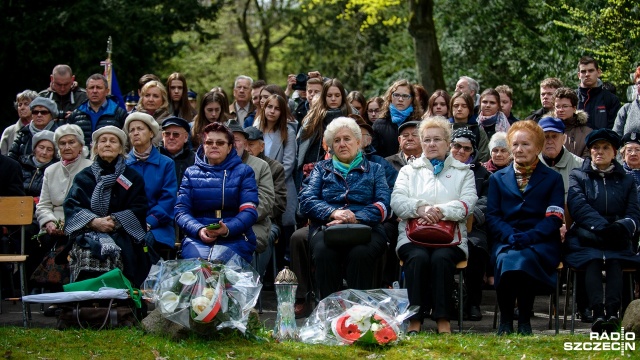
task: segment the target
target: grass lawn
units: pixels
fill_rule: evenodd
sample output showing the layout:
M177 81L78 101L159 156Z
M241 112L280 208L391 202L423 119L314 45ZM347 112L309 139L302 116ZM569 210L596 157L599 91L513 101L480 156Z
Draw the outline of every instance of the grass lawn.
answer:
M184 341L174 341L159 336L149 335L136 328L98 331L86 330L59 330L37 328L25 329L18 327L0 327L0 355L5 359L174 359L381 359L400 359L404 360L438 358L499 359L639 359L640 348L634 352L626 351L623 357L619 351L564 351L564 342L588 341L587 335L563 335L555 336L545 335L500 337L485 334L441 335L426 333L401 342L398 346L382 347L338 346L309 345L291 342L277 343L272 340L248 340L238 333L216 335L214 340L206 340L194 336Z

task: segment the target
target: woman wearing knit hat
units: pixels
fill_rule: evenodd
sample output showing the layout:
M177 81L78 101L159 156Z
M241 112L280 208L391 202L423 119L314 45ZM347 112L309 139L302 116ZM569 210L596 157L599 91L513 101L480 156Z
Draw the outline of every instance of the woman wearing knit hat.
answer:
M152 116L139 112L131 114L126 118L124 128L129 133L129 141L132 148L126 161L127 166L137 171L145 180L145 191L148 203L148 212L146 218L146 228L147 232L145 240L148 245L153 246L156 252L173 250L175 245L174 208L176 204L178 188L174 162L169 157L162 155L156 147L152 145L152 140L160 133L160 129Z
M35 215L40 229L46 233L39 237L39 243L44 245L40 249L47 252L51 249L64 245L68 242L68 238L64 234L62 227L64 220L63 202L72 185L75 175L85 168L91 165L93 161L86 159L86 152L83 154L84 135L81 129L76 125L65 124L58 128L53 135L53 140L59 151L60 161L48 167L44 172L39 202L36 206ZM61 284L39 283L33 285L53 292L62 290ZM52 316L56 307L45 310L45 316ZM38 261L42 260L42 256L32 256Z
M19 161L22 155L29 155L33 152L32 140L33 136L44 130L54 131L57 127L53 119L58 110L56 103L50 99L41 97L37 97L30 103L30 107L32 115L32 119L30 123L19 130L13 143L10 148L8 156Z
M465 303L465 316L472 321L479 321L483 318L480 306L485 273L489 260L489 248L487 236L484 226L489 181L490 173L484 168L476 157L478 155L475 134L467 128L459 128L452 133L451 142L451 154L456 160L469 165L474 174L476 191L478 199L473 210L473 215L467 219L468 244L468 265L465 271L468 299Z
M486 162L482 165L491 173L495 172L502 169L510 164L512 160L510 150L507 144L507 133L503 132L496 132L491 138L489 142L489 149L491 158Z
M64 232L71 237L67 252L70 250L70 269L72 282L95 277L118 266L134 287L140 286L146 277L150 268L144 242L146 231L145 219L148 207L144 187L145 181L135 170L126 166L124 146L126 142L126 134L119 128L109 125L92 132L92 158L94 162L76 175L63 205L65 220ZM67 259L67 253L56 256L56 261Z

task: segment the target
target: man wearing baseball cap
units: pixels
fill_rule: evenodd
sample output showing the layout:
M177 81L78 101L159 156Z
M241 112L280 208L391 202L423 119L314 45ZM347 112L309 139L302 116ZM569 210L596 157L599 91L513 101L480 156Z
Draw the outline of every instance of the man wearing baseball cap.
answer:
M159 148L160 153L174 160L178 186L179 188L185 171L188 167L194 165L195 161L195 154L188 146L190 127L188 122L184 119L175 116L165 119L162 125L162 144Z

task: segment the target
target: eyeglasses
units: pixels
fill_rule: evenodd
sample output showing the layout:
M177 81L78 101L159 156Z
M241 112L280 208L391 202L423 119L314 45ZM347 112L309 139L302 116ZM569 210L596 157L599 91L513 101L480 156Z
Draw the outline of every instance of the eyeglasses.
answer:
M571 108L574 106L568 105L563 105L561 106L555 106L555 110L566 110Z
M204 142L205 146L211 147L215 145L215 146L220 147L224 146L228 144L228 142L221 140L211 141L213 140L209 140Z
M393 98L398 99L402 99L407 100L411 98L412 96L410 94L406 94L394 93L392 95Z
M50 113L50 111L46 110L31 110L32 114L37 116L38 115L49 115Z
M176 138L180 137L183 133L179 132L175 132L163 131L162 134L164 137L171 138Z
M456 150L463 150L466 152L471 152L473 151L473 147L469 146L464 146L458 143L454 143L450 146Z
M367 112L371 114L374 114L379 112L381 110L377 109L368 109Z
M423 138L423 143L427 144L432 143L437 144L445 140L442 138L432 138L434 139L429 138L425 138L424 140Z
M640 154L640 148L627 148L629 147L625 148L625 154Z

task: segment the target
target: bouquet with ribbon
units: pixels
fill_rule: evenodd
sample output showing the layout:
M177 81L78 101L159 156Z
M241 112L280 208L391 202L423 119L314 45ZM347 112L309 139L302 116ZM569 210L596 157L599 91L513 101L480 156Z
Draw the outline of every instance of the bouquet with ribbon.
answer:
M403 321L419 311L417 306L409 307L409 303L406 289L393 289L359 290L349 289L332 294L320 302L305 324L299 331L299 339L306 343L337 345L363 344L388 345L397 343L404 335L405 325Z
M223 328L233 328L245 332L250 311L256 304L261 287L258 275L248 263L224 246L217 246L220 257L212 257L212 261L200 259L192 259L160 261L152 267L150 272L142 287L143 297L156 304L165 318L188 328L210 326L219 330Z

